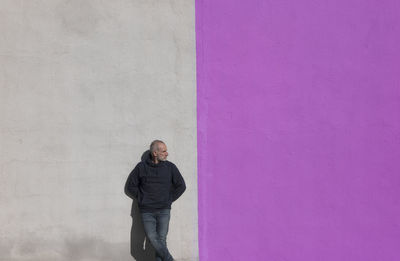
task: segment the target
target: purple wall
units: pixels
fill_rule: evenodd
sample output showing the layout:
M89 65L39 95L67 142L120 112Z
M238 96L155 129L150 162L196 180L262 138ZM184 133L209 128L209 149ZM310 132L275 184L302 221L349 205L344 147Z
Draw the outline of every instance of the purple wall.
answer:
M197 0L196 9L198 100L199 210L200 261L270 260L275 261L355 261L400 260L400 138L400 5L398 1L345 0L263 1Z

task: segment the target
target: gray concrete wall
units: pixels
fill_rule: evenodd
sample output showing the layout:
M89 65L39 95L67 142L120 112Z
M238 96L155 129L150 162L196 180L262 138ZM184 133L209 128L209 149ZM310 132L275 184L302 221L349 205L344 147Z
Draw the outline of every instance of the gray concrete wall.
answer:
M187 183L187 191L173 206L168 244L175 257L182 260L194 260L198 258L197 229L195 51L194 16L194 0L116 0L112 1L98 0L2 0L0 6L0 213L0 261L46 261L133 260L129 253L131 220L130 213L131 201L122 191L127 176L154 138L165 140L170 154L169 159L179 167Z

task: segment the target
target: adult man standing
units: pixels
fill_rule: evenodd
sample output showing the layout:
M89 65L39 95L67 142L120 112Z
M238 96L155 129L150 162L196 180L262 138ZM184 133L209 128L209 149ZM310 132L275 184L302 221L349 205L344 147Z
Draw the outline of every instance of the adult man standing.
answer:
M186 188L184 180L177 167L173 163L166 160L168 155L167 148L164 142L159 140L154 140L150 146L150 153L142 159L131 172L127 180L125 187L125 191L128 196L137 200L139 209L142 217L146 236L153 246L156 252L156 261L172 261L173 259L166 245L166 239L169 225L171 204L181 196Z

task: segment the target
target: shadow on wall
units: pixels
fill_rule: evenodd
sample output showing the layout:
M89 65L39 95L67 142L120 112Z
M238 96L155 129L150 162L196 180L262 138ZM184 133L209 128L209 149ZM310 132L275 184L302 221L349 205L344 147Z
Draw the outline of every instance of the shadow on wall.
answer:
M136 200L133 200L131 214L132 218L131 237L131 245L130 249L132 257L137 261L151 261L155 260L155 251L150 242L146 240L144 229L141 216L138 207Z
M148 240L146 240L143 223L138 206L137 201L133 198L131 213L132 218L131 237L131 254L133 258L137 261L151 261L155 260L155 251L154 249ZM141 160L143 161L147 157L150 152L149 149L142 154Z

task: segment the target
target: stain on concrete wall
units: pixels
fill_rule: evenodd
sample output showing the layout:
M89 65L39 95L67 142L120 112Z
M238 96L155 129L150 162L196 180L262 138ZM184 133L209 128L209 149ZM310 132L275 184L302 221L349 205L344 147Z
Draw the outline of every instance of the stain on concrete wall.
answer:
M174 203L168 243L175 258L185 260L196 260L198 256L197 244L196 123L194 1L102 1L60 0L15 1L1 1L0 14L0 185L0 260L14 261L25 260L33 261L96 260L132 260L130 254L131 202L123 190L126 178L152 140L158 137L167 143L171 160L179 167L185 178L188 188L183 197Z

